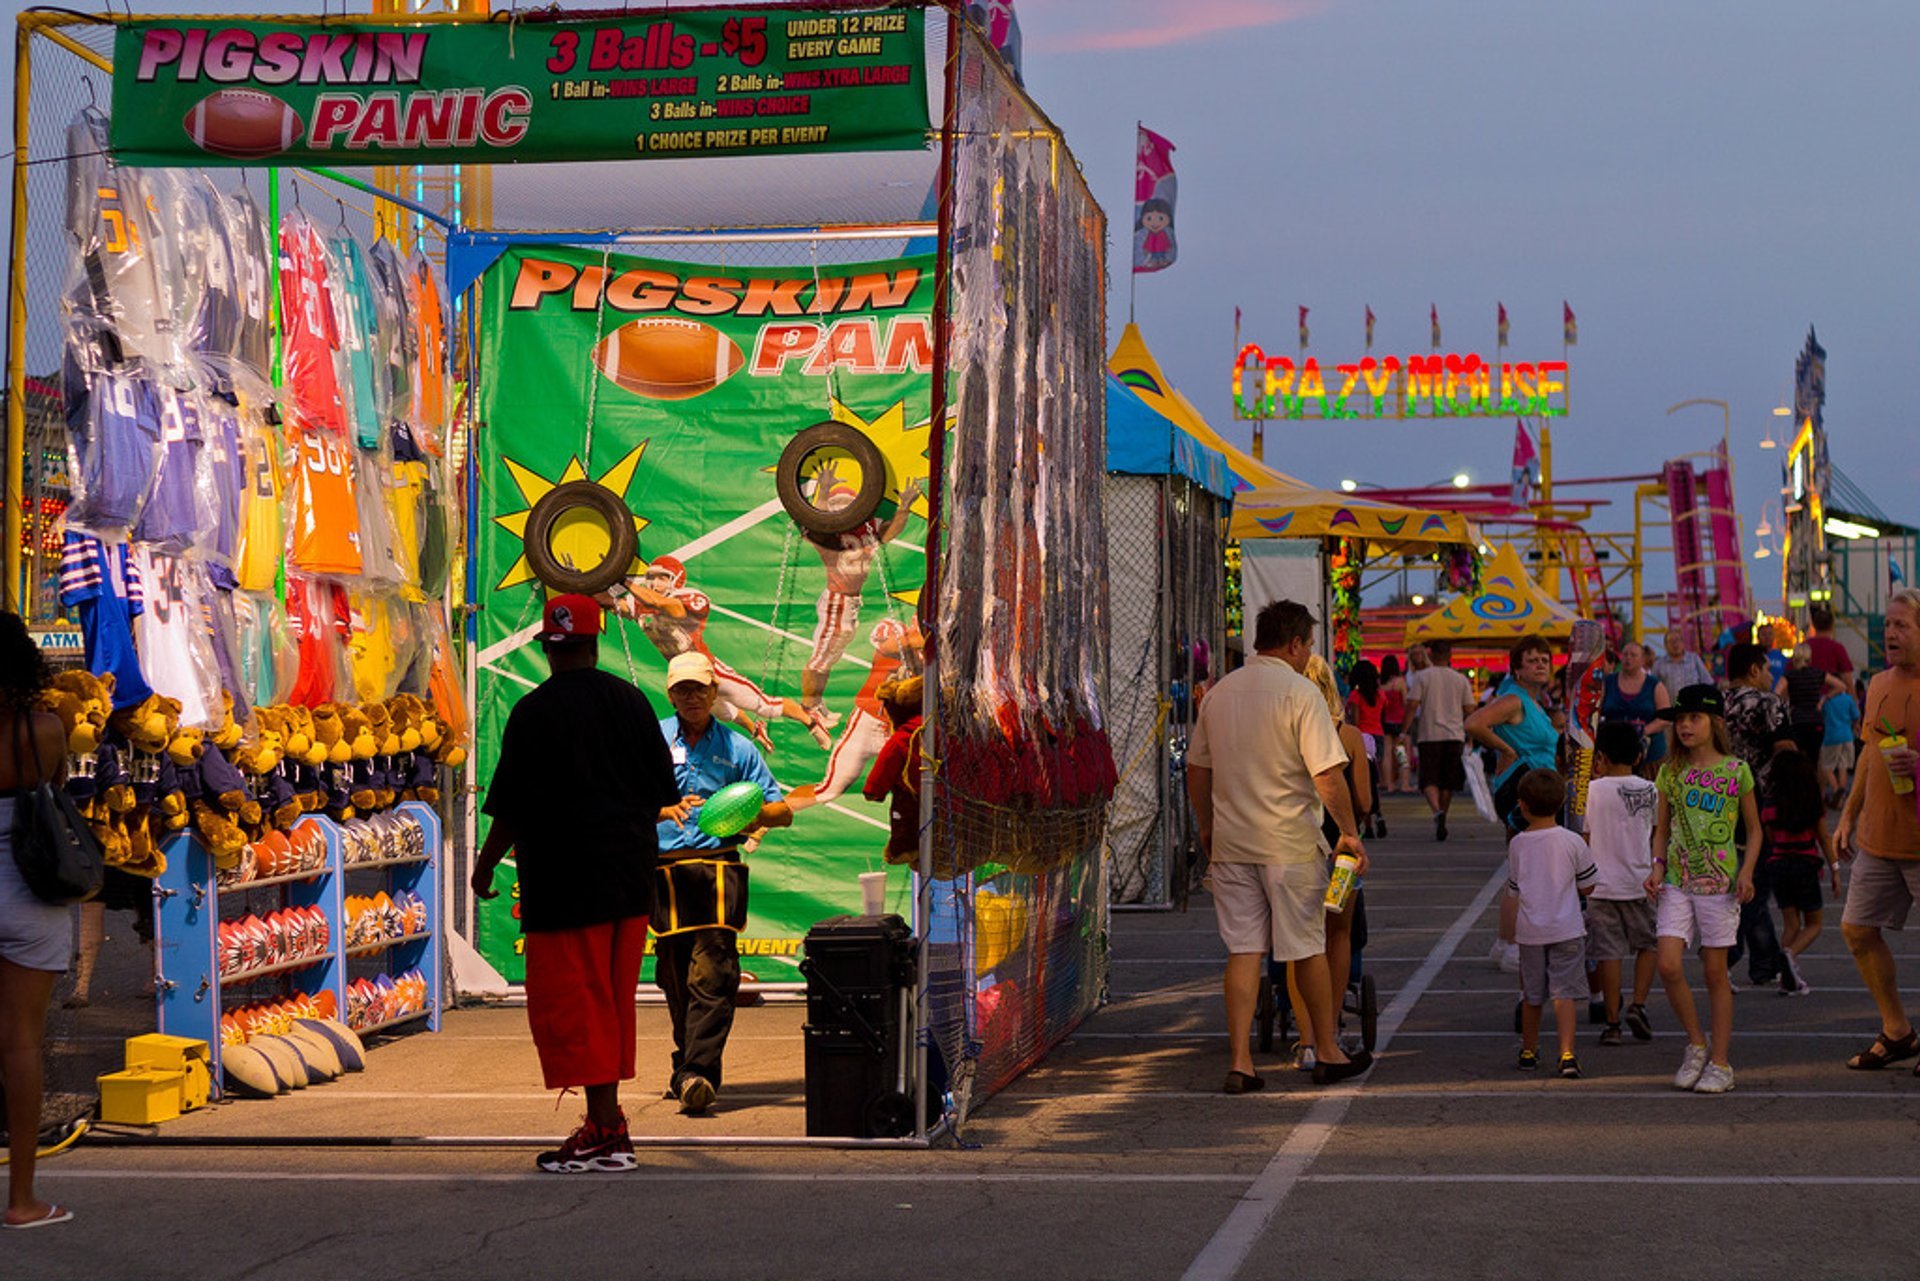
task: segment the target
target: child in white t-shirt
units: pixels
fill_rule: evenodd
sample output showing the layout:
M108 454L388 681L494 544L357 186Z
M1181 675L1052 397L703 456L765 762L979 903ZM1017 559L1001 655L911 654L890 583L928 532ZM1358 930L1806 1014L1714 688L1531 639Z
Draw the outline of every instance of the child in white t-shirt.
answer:
M1650 1041L1652 1033L1645 1006L1656 971L1656 914L1644 885L1651 873L1651 845L1658 790L1653 783L1634 774L1643 752L1640 733L1629 722L1613 721L1600 724L1595 736L1595 776L1588 787L1587 836L1597 877L1587 905L1587 952L1595 967L1605 1005L1605 1025L1598 1042L1605 1047L1622 1045L1621 977L1623 961L1633 961L1633 996L1623 1015L1635 1040Z
M1538 1067L1537 1043L1544 1003L1553 1000L1559 1052L1558 1075L1577 1079L1582 1073L1574 1051L1576 1001L1586 997L1585 934L1580 901L1591 889L1597 873L1585 842L1555 821L1566 795L1566 779L1555 770L1535 769L1523 776L1518 783L1518 802L1527 826L1510 842L1508 889L1518 897L1515 937L1518 945L1523 1002L1521 1048L1516 1066L1523 1071Z

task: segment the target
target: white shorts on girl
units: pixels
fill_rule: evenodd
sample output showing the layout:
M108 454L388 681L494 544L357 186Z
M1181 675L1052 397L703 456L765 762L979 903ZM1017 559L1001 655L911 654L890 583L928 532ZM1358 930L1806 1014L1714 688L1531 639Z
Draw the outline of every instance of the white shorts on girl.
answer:
M1690 948L1697 942L1700 947L1729 948L1736 944L1741 909L1733 892L1714 894L1691 894L1674 885L1666 885L1659 894L1656 903L1656 935L1679 938Z

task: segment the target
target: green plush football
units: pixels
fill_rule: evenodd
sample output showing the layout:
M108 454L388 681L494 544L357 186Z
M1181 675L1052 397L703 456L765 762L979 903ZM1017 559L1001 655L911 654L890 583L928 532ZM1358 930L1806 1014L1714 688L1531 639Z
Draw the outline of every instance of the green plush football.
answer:
M735 835L752 825L765 802L764 792L758 783L743 780L723 787L706 800L700 808L697 823L701 831L716 839L723 840Z

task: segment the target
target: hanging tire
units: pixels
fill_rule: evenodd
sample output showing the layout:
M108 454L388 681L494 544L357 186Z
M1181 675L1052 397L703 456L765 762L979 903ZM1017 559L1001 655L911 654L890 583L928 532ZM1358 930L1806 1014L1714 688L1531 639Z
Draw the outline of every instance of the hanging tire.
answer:
M525 527L524 550L530 569L542 583L558 592L596 595L623 581L638 552L638 536L631 511L620 497L602 485L585 479L557 485L534 504ZM577 509L586 509L603 519L610 536L610 546L599 564L588 567L561 565L554 557L550 545L552 533L563 516Z
M814 424L795 435L782 452L776 471L776 488L781 503L793 520L805 531L825 535L847 533L874 517L884 499L887 483L885 459L869 437L853 426L833 420ZM861 482L852 500L842 507L828 511L811 503L803 493L801 472L810 456L828 449L843 451L851 456L860 469Z

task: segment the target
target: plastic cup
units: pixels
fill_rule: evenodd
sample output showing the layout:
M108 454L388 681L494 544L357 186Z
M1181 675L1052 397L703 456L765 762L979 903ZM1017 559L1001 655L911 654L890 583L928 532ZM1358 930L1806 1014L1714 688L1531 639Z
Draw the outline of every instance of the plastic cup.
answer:
M1889 767L1889 780L1892 791L1900 796L1911 793L1916 789L1914 779L1910 776L1893 774ZM1879 738L1879 745L1883 750L1900 749L1908 746L1908 741L1905 735L1896 733Z
M887 873L883 871L859 873L859 880L863 915L876 916L884 914Z

